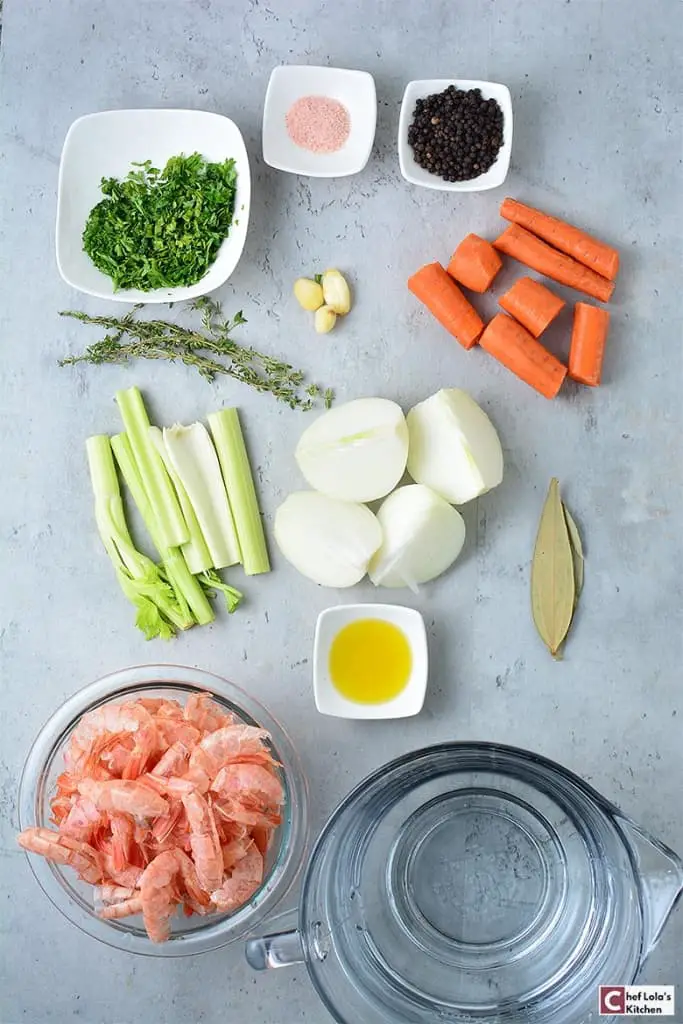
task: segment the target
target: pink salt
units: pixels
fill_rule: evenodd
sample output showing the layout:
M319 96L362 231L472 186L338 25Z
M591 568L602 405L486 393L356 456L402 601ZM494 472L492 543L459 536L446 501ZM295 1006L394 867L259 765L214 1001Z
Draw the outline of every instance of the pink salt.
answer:
M343 147L348 138L350 131L350 118L346 107L336 100L321 96L307 96L299 99L290 107L285 117L287 131L293 142L300 147L316 153L332 153Z

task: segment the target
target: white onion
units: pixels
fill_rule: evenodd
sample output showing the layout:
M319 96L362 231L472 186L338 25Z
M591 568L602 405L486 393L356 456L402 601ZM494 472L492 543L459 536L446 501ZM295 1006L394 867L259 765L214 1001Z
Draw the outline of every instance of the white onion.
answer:
M304 431L296 449L295 458L308 484L323 494L346 501L367 502L384 497L396 486L405 471L408 449L408 428L401 408L392 401L376 398L363 398L337 406L322 415Z
M499 485L503 476L503 455L499 436L489 418L469 394L459 389L444 389L412 408L407 416L409 435L408 471L414 480L430 487L449 502L460 506Z
M276 511L274 526L274 536L282 554L299 572L320 585L338 588L349 587L360 581L366 573L370 559L380 546L382 539L381 528L375 515L365 506L337 500L310 490L292 493Z
M401 487L386 498L377 513L383 536L382 545L370 563L369 574L374 585L395 588L407 586L415 590L417 585L435 578L449 568L459 555L465 541L465 526L463 518L455 508L425 485L413 484Z

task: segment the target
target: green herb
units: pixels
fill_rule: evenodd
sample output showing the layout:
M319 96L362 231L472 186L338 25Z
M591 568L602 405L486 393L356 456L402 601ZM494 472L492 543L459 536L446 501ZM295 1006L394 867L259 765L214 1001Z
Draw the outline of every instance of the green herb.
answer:
M154 289L189 286L201 280L213 262L233 220L237 174L234 160L229 159L221 163L207 163L198 152L188 156L181 155L170 158L163 170L153 167L150 161L135 164L125 179L103 178L100 187L105 198L93 208L88 217L83 234L83 248L98 269L113 279L115 290L129 288L147 291Z
M315 274L313 278L313 279L317 284L322 285L323 275L321 274Z
M542 512L532 561L531 582L532 613L537 630L553 656L558 659L560 648L568 633L574 612L576 588L573 552L565 512L560 497L558 480L553 477Z
M136 315L141 306L137 305L121 318L110 316L94 316L78 311L62 311L59 315L74 318L83 323L100 326L109 331L101 340L89 346L83 354L58 361L60 366L86 362L98 365L106 363L120 364L134 358L178 361L195 368L206 380L213 381L217 375L225 374L262 392L268 392L291 407L308 410L321 398L326 405L334 399L330 388L323 392L318 385L305 386L305 374L291 365L238 344L231 337L233 329L247 322L240 311L230 320L223 317L219 304L205 297L192 303L191 308L201 312L203 330L195 330L169 321L138 319Z

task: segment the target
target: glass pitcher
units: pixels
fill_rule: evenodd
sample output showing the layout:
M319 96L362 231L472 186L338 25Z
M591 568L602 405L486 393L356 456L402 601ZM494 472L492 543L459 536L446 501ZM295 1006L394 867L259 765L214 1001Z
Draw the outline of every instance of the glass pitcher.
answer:
M417 751L385 765L356 787L331 816L311 854L302 886L297 930L250 939L246 958L256 970L305 962L315 987L334 1019L343 1024L483 1024L576 1024L597 1019L598 985L631 984L657 941L683 886L683 863L677 855L652 838L575 775L545 758L511 747L479 743L451 743Z

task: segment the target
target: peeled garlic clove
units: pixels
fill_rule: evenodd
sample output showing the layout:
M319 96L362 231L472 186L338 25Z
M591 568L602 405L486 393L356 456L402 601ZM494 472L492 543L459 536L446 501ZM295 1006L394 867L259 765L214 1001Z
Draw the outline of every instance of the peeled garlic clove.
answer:
M316 332L322 334L328 333L332 330L336 323L337 315L335 311L326 304L317 309L315 313L314 324Z
M351 307L351 298L348 284L342 274L337 270L332 269L325 272L322 277L322 287L325 303L338 315L344 315L348 313Z
M313 280L306 278L300 278L295 281L293 288L295 297L303 309L310 311L316 311L323 305L324 301L323 290L320 284Z

